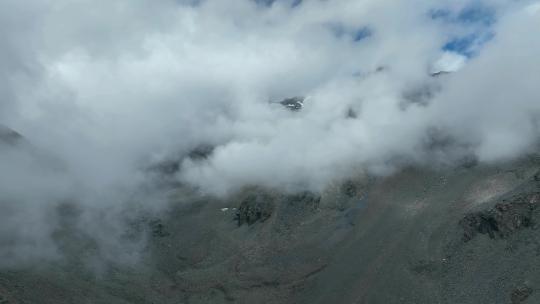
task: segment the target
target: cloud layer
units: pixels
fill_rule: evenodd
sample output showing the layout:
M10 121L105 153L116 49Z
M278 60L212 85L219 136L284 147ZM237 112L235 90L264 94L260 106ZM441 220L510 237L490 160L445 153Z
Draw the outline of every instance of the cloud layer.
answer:
M0 3L0 67L0 122L22 133L33 148L2 148L0 158L0 200L3 211L0 238L6 245L0 255L8 258L36 252L54 255L56 249L49 236L57 227L50 208L63 201L75 202L93 215L81 222L96 235L120 236L123 230L112 221L91 226L92 218L107 218L123 212L128 204L160 205L155 193L141 193L141 186L148 183L147 167L164 160L175 159L204 144L216 147L206 161L184 159L175 178L211 194L226 194L250 183L290 190L305 189L322 190L328 183L364 171L382 175L407 164L451 164L473 156L485 162L509 159L535 150L539 133L540 101L536 88L540 80L540 35L534 34L540 27L539 5L529 1L393 1L387 0L335 1L219 1L142 0L92 1L7 0ZM270 102L297 95L310 96L301 112L292 112ZM433 77L429 74L442 70L459 70L454 73Z

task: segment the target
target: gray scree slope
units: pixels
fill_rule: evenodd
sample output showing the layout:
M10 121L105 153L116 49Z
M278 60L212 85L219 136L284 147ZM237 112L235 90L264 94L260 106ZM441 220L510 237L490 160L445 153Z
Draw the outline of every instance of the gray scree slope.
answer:
M99 274L84 264L82 257L92 255L91 243L72 231L68 219L58 233L57 241L67 257L63 261L0 271L0 304L38 303L138 303L276 303L369 303L373 304L410 303L461 303L540 303L540 173L540 158L531 156L508 164L443 169L409 168L387 178L357 178L335 186L320 195L309 193L285 194L266 189L249 188L226 200L197 196L180 187L172 200L169 212L158 218L141 217L132 228L148 236L148 241L138 265L128 266L109 265ZM69 211L69 206L60 206L59 215L76 220L77 212Z

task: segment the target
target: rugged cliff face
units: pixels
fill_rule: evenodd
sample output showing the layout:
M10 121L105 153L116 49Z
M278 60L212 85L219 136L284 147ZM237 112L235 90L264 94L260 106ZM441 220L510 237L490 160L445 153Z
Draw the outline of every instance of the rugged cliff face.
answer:
M59 209L59 216L66 217L64 232L57 239L66 256L63 261L0 271L0 303L332 303L538 303L540 299L540 233L540 182L538 176L540 161L539 157L529 157L516 162L497 165L439 169L409 168L389 177L360 177L340 183L320 194L306 192L289 194L270 189L248 188L225 200L189 194L180 188L172 200L169 212L157 217L141 217L132 225L133 229L144 233L149 239L138 264L129 266L107 265L96 271L86 263L92 254L92 242L75 232L69 234L70 221L77 213L65 206Z

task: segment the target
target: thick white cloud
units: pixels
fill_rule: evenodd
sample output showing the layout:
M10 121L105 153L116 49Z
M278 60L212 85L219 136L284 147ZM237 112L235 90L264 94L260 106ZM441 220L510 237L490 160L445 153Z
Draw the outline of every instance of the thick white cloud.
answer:
M428 76L436 62L462 67L461 57L448 58L441 48L450 38L484 30L485 24L432 19L429 13L441 8L452 15L479 1L417 1L365 0L304 1L293 8L290 1L276 1L267 7L248 0L164 1L135 0L97 1L8 0L0 2L0 29L3 39L0 49L0 122L20 131L45 158L21 153L0 155L0 177L3 181L1 201L18 201L14 211L26 226L35 221L43 224L39 234L25 232L21 249L30 252L25 244L40 244L45 253L54 254L54 247L43 236L57 229L49 207L66 200L78 202L93 214L119 214L148 179L143 169L152 162L185 153L202 144L217 146L210 159L200 162L184 160L177 178L211 193L222 194L251 183L287 189L323 189L328 182L367 170L373 173L388 173L404 164L430 162L452 163L471 153L483 161L500 160L529 152L537 141L539 106L538 97L540 36L533 34L540 25L535 3L499 0L483 3L493 11L496 22L490 30L496 35L458 72L437 78ZM269 102L296 95L310 96L301 112L291 112ZM82 221L95 235L121 235L121 228L112 223L92 225L89 219ZM13 221L0 231L0 239L20 228ZM147 205L158 204L149 198Z

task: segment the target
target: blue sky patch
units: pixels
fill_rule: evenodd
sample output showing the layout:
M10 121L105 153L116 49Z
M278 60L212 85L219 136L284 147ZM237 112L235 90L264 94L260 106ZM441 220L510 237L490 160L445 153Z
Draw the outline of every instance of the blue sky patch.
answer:
M482 33L475 33L465 36L461 37L457 37L447 42L442 48L445 51L449 51L458 53L468 57L472 57L476 55L481 47L486 43L491 40L495 35L491 32L486 32Z
M475 23L482 24L486 26L489 26L495 23L496 19L494 10L484 6L479 5L475 6L468 7L462 10L457 16L457 21L463 23Z
M496 21L496 15L494 9L480 4L474 4L466 7L459 11L455 12L444 8L434 9L429 12L429 15L432 19L450 23L463 24L472 24L488 26L493 25Z
M459 37L453 37L442 46L443 51L449 51L458 53L468 57L472 57L476 55L480 48L487 42L493 38L494 34L492 30L492 26L496 21L496 13L494 9L480 3L477 3L466 7L456 12L451 11L447 9L434 9L429 12L429 16L434 20L456 25L461 27L470 28L469 33Z
M450 51L458 53L466 56L469 57L473 56L473 50L471 50L471 48L476 40L477 39L477 35L473 34L468 36L455 38L456 39L451 40L444 45L443 48L444 51Z

